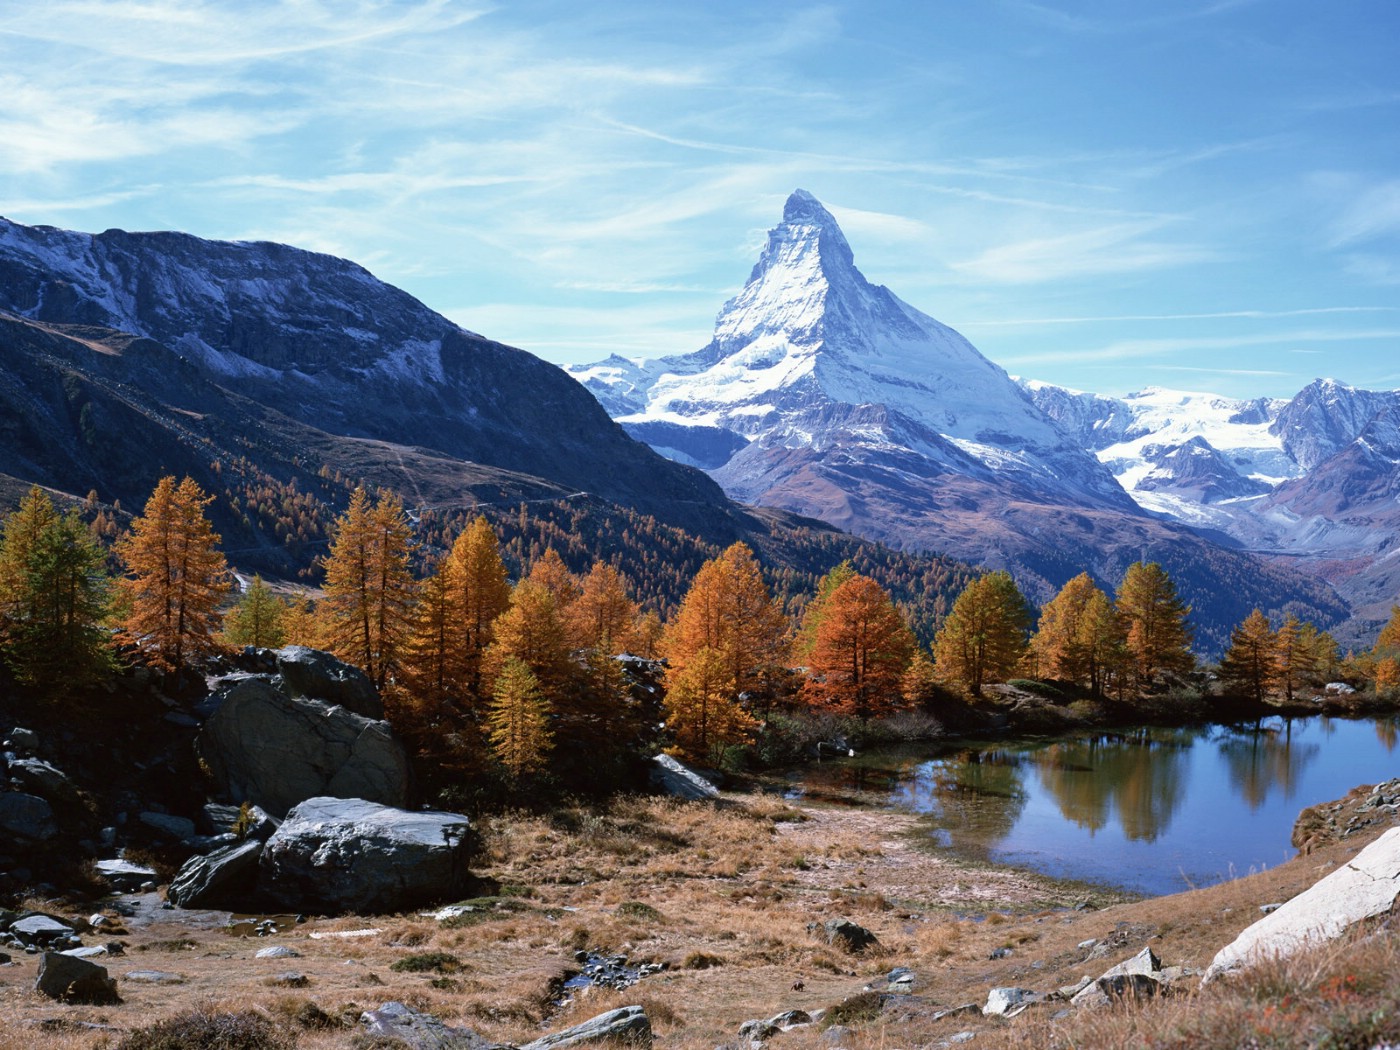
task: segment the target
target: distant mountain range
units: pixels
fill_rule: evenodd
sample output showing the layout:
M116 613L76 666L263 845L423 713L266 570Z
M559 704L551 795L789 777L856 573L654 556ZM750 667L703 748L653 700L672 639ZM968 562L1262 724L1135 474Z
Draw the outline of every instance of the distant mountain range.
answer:
M1291 401L1236 402L1157 390L1115 400L1012 379L956 332L863 278L837 222L815 198L800 189L791 196L744 288L719 311L712 342L694 353L640 362L616 357L569 369L628 431L674 460L701 466L735 498L789 509L910 549L940 550L974 562L1011 569L1033 597L1044 601L1068 578L1086 569L1112 587L1129 563L1144 557L1164 563L1191 604L1209 649L1256 605L1277 615L1286 608L1322 622L1343 618L1344 596L1360 615L1344 631L1360 639L1383 618L1398 581L1381 562L1396 538L1397 431L1391 422L1400 394L1367 392L1319 381Z
M461 328L351 262L276 244L214 242L179 233L79 233L0 220L0 512L13 506L31 483L81 500L93 492L100 508L138 512L162 474L190 475L217 498L209 510L231 560L240 570L292 577L311 569L356 483L392 488L401 494L426 543L448 544L465 517L480 511L494 519L509 561L519 568L552 544L575 569L604 558L628 571L638 595L660 609L674 606L703 560L737 539L750 543L770 568L779 595L798 604L833 563L850 558L897 593L926 636L971 569L950 559L890 551L810 519L737 505L704 472L666 459L627 435L583 388L555 366Z

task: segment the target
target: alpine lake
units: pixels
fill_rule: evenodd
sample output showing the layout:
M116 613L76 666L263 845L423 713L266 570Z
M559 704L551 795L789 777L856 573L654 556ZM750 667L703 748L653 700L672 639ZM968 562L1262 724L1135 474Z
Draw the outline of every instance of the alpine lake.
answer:
M970 742L829 758L796 774L790 794L813 799L861 797L922 815L931 849L1154 897L1198 888L1278 865L1297 854L1289 839L1301 809L1343 797L1356 786L1400 777L1400 715L1354 721L1318 716L1304 719L1265 719L1261 725L1139 729L1069 736Z

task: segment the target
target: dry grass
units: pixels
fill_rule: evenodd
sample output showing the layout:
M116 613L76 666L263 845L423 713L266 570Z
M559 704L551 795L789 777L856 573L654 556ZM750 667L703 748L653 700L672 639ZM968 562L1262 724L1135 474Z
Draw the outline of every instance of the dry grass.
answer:
M667 1048L705 1050L734 1039L741 1022L796 1008L811 1011L848 1001L901 965L919 975L917 994L858 1024L843 1045L859 1050L934 1043L964 1029L978 1030L977 1046L1245 1046L1225 1021L1232 1010L1260 1027L1301 1009L1289 982L1329 1008L1328 1019L1294 1018L1321 1031L1363 1026L1362 1006L1375 996L1331 964L1273 977L1274 998L1253 985L1208 992L1216 1021L1191 1022L1208 995L1051 1023L1047 1011L1005 1022L967 1016L930 1021L936 1010L984 1000L989 987L1014 984L1050 992L1152 946L1165 963L1204 968L1215 951L1258 916L1260 905L1293 896L1355 851L1367 836L1329 843L1281 868L1188 895L1133 902L1100 895L1101 910L1072 907L1092 892L1021 873L970 867L914 846L917 821L897 814L790 804L764 797L726 799L718 805L626 798L603 810L570 809L548 817L513 814L486 821L477 872L502 884L503 895L474 902L480 910L443 923L422 914L318 919L263 939L231 938L217 923L154 909L127 923L127 957L107 960L125 1002L106 1008L59 1006L30 991L38 963L31 956L0 972L0 1049L115 1047L123 1033L193 1011L260 1014L305 1050L351 1046L359 1013L395 999L501 1042L520 1043L618 1005L642 1003ZM561 989L580 949L627 956L633 964L664 963L667 969L624 991L590 990L560 1007ZM823 943L819 923L845 915L876 933L880 947L855 957ZM123 976L134 969L176 972L183 985L142 985ZM775 1050L818 1045L819 1032L801 1029L774 1039ZM290 970L306 975L307 985L293 993L263 983ZM260 961L254 953L274 943L294 947L301 958ZM1366 966L1395 968L1396 959L1378 956ZM86 1022L119 1031L73 1028ZM376 931L354 938L324 935Z

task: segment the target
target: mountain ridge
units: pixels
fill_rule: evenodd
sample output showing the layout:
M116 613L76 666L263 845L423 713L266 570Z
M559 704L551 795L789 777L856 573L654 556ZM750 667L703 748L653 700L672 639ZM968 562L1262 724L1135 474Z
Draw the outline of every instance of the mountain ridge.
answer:
M720 308L711 341L695 353L638 362L617 358L569 368L633 434L674 458L701 466L733 497L805 514L907 549L940 550L990 567L1011 569L1034 600L1045 601L1069 578L1087 569L1105 586L1114 587L1129 563L1145 557L1188 571L1191 564L1215 566L1211 574L1192 573L1181 585L1201 614L1205 646L1216 647L1254 604L1276 611L1292 601L1326 621L1340 608L1324 583L1299 577L1284 565L1263 566L1240 550L1246 545L1221 530L1187 526L1136 502L1090 442L1038 404L1033 391L1012 379L957 332L864 279L834 218L811 194L798 189L785 204L782 221L772 229L745 286ZM1161 481L1192 462L1200 489L1223 497L1229 471L1193 462L1209 449L1159 450ZM1105 425L1093 403L1065 398L1084 418ZM1230 595L1212 593L1221 574L1241 582ZM1128 414L1111 426L1132 424Z

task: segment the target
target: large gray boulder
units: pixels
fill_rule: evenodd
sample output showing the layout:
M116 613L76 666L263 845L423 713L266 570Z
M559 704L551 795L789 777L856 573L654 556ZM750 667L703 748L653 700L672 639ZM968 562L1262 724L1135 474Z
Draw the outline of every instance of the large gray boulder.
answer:
M60 833L49 802L35 795L12 791L0 793L0 837L15 840L20 844L30 844L46 842L56 837Z
M1332 941L1358 922L1389 912L1400 894L1400 828L1389 829L1349 862L1243 931L1232 943L1219 951L1202 979L1207 982L1226 972L1271 958L1285 957L1305 947Z
M254 677L236 684L206 723L196 744L220 794L232 800L252 802L278 817L303 800L323 796L364 799L392 806L401 806L407 801L410 779L407 752L386 721L371 719L343 707L318 700L288 697L266 678Z
M104 967L78 957L46 952L42 954L34 990L48 997L66 1002L100 1005L120 1003L115 981Z
M328 653L303 646L292 645L276 651L276 662L288 694L294 697L321 700L342 706L355 713L374 720L384 719L383 704L370 678L358 668L341 662Z
M603 1042L613 1042L640 1047L651 1047L653 1035L649 1019L642 1006L633 1005L614 1009L568 1029L547 1035L523 1045L519 1050L562 1050L562 1048Z
M172 880L167 891L167 901L181 908L219 908L238 911L246 910L256 891L259 869L258 862L264 843L257 839L250 839L203 856L193 856L183 864Z
M366 914L395 912L460 898L468 888L469 818L459 814L433 811L406 811L358 799L319 797L306 800L295 807L264 847L260 859L259 889L277 904L299 912L355 912Z

